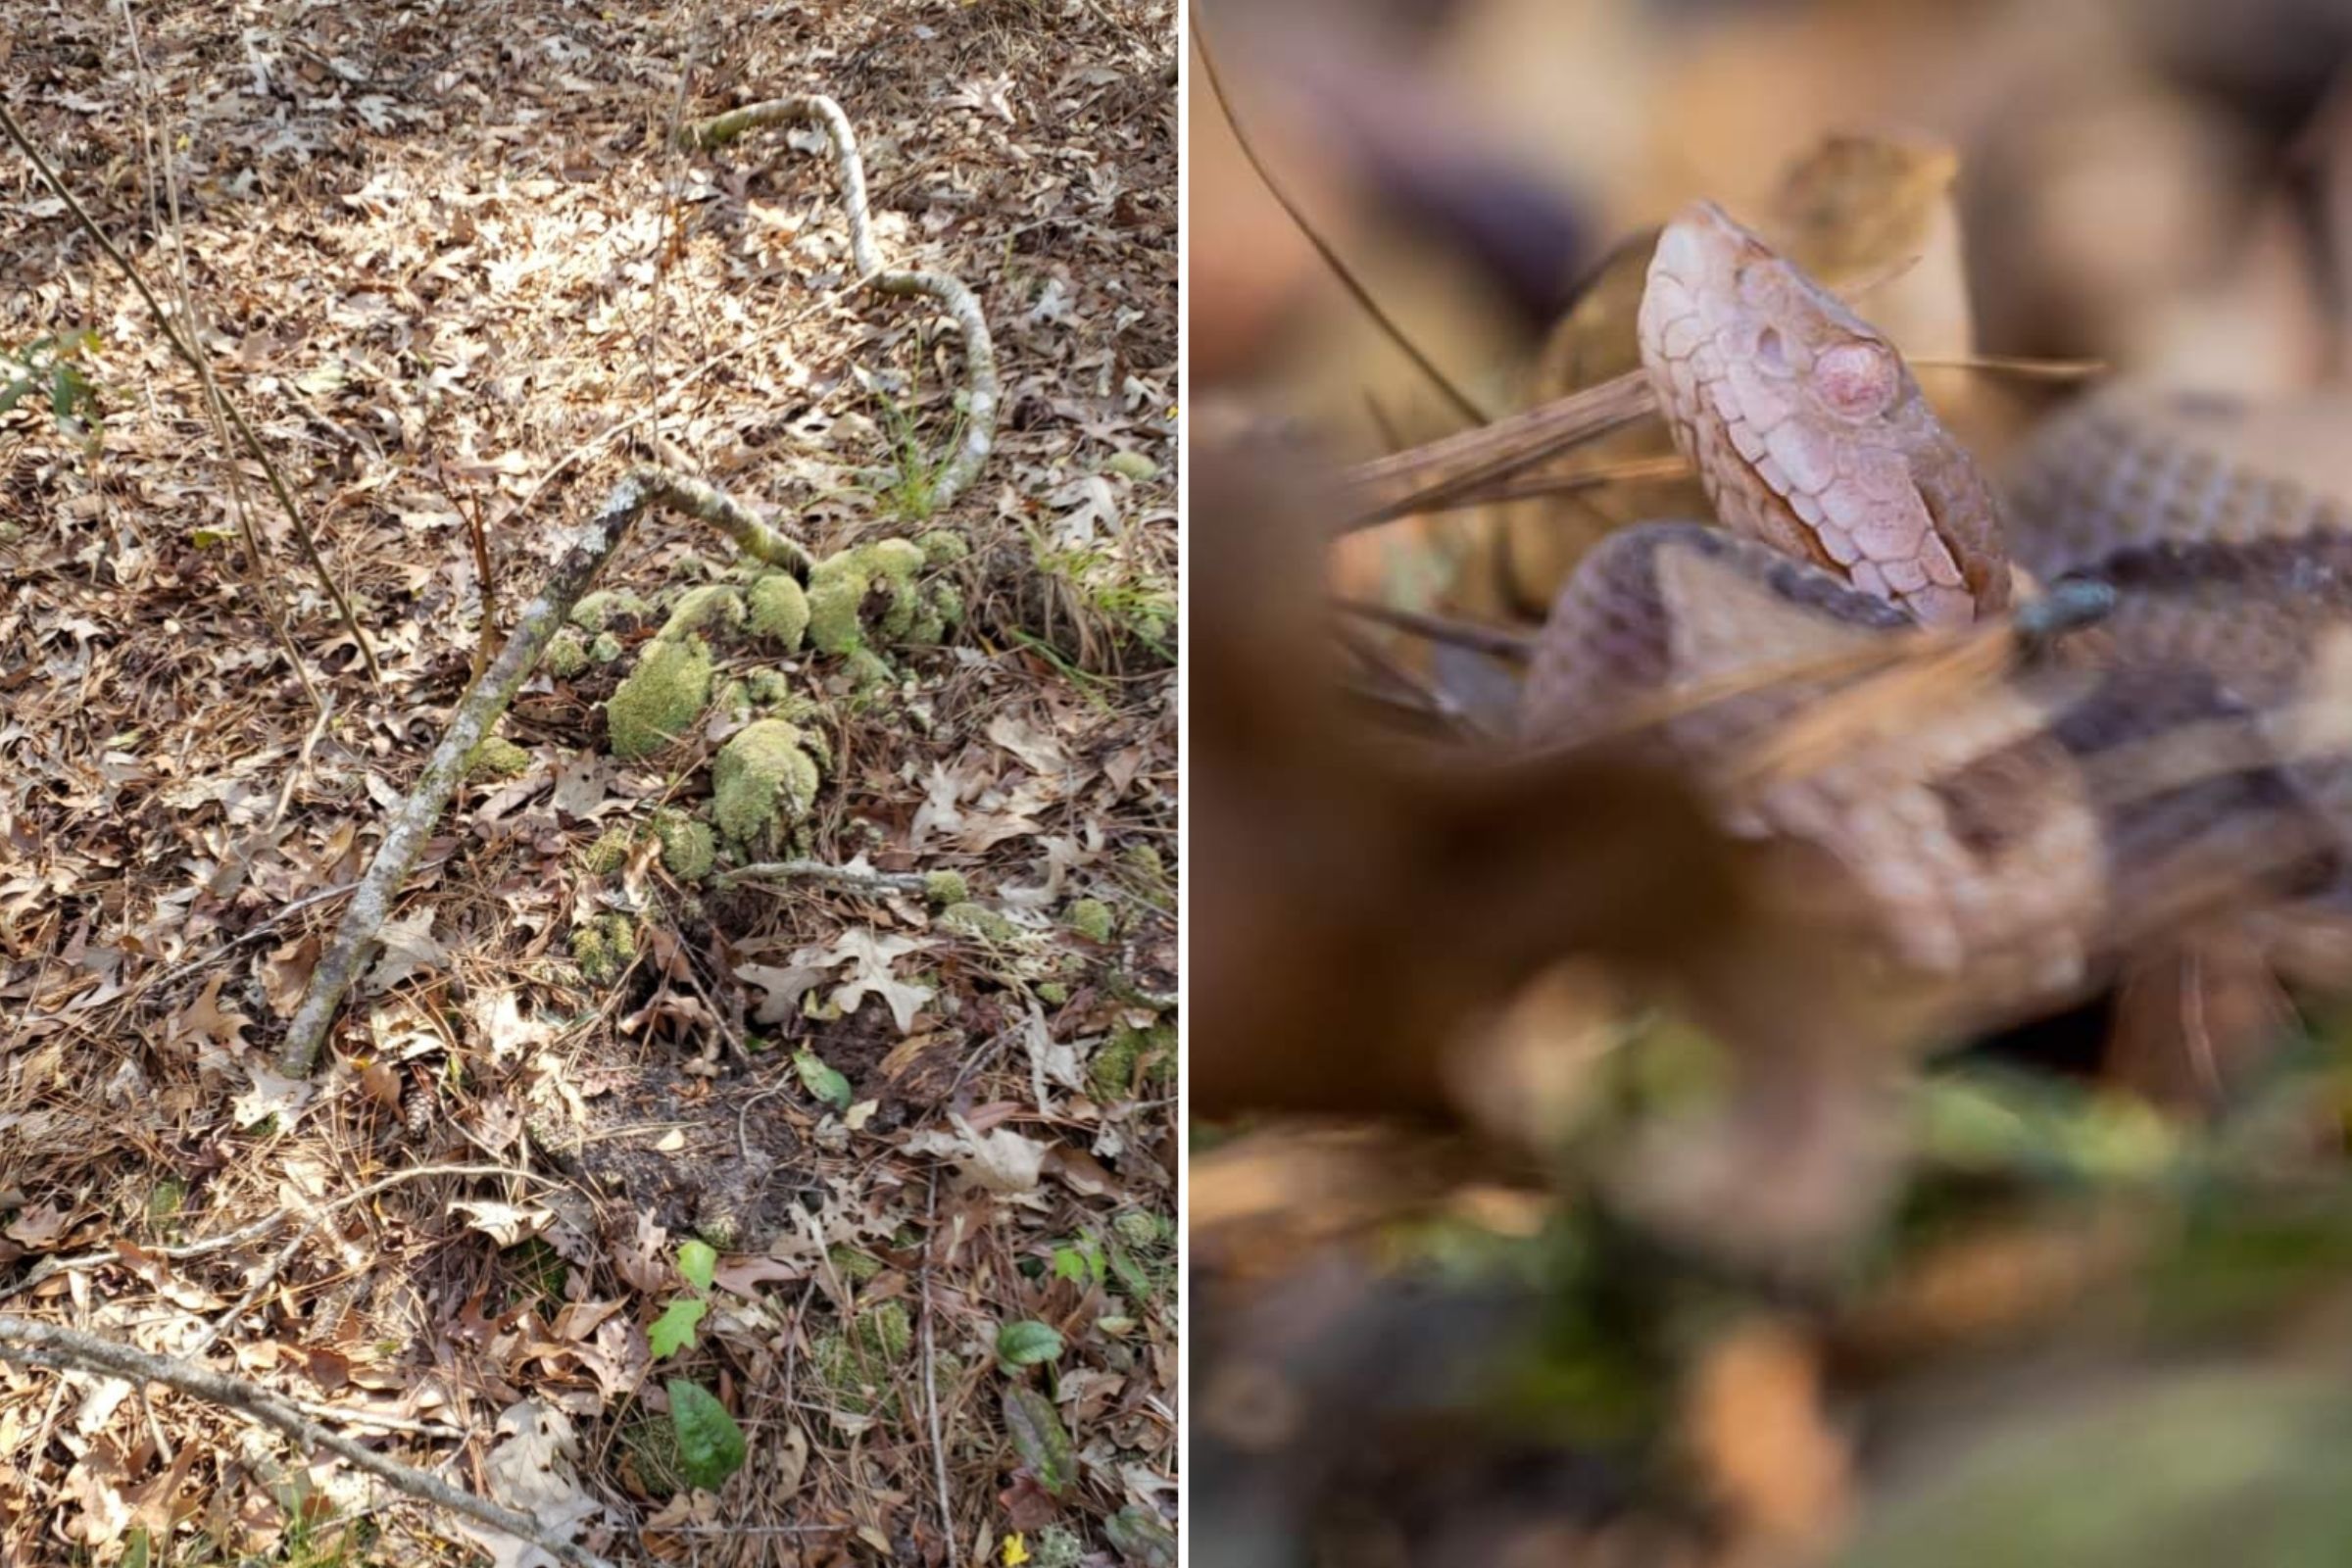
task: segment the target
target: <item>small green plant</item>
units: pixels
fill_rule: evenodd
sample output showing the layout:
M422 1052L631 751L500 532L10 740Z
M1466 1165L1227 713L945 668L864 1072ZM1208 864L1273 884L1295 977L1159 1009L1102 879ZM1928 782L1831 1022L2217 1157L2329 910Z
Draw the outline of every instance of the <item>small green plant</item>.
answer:
M714 1492L744 1464L748 1450L744 1433L716 1396L693 1382L672 1378L665 1385L683 1480L697 1489Z
M716 1259L715 1250L700 1240L689 1240L680 1246L677 1256L678 1272L691 1291L672 1298L647 1333L648 1345L653 1357L659 1361L695 1345L700 1323L708 1311Z
M88 452L96 453L102 420L96 388L83 368L82 357L95 351L100 341L94 329L86 328L69 333L45 335L4 356L8 379L0 385L0 415L12 411L29 395L44 395L59 430L79 439Z
M874 497L882 509L906 522L927 521L937 508L937 484L962 444L967 415L960 396L956 400L956 415L945 440L939 445L936 458L926 448L911 409L919 399L919 378L909 390L907 403L903 405L877 383L872 389L892 454L887 482L877 488Z

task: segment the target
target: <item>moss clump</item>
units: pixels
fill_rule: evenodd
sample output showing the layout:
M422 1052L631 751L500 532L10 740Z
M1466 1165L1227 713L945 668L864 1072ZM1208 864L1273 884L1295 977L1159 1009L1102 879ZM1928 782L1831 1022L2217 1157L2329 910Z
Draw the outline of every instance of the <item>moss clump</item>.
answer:
M935 529L922 534L916 541L927 564L935 568L954 564L969 558L971 552L969 543L961 533L949 529Z
M928 873L925 878L926 897L933 905L944 907L968 902L970 898L968 883L961 873L953 870Z
M466 774L472 778L507 777L520 773L530 764L530 754L518 744L501 737L492 736L484 739L473 748L467 759Z
M1077 1568L1087 1555L1083 1539L1065 1525L1048 1523L1038 1531L1031 1557L1034 1568Z
M811 617L808 594L797 579L785 572L773 572L755 581L749 591L749 626L754 634L776 643L787 653L799 650Z
M815 1373L839 1409L854 1414L896 1414L898 1403L895 1389L897 1370L907 1360L914 1342L913 1326L905 1302L891 1299L858 1315L849 1331L835 1330L817 1336L810 1349Z
M1048 981L1035 986L1036 994L1040 1000L1056 1006L1064 1004L1068 1002L1070 994L1069 988L1066 984L1056 981Z
M587 640L577 628L565 627L550 641L545 657L546 665L552 675L560 679L568 679L576 676L587 667L589 661Z
M665 1416L646 1416L628 1421L618 1431L619 1442L638 1484L649 1496L667 1498L688 1488L684 1464L674 1421Z
M660 640L665 642L680 641L693 632L734 633L745 625L747 612L743 599L735 590L721 583L691 589L677 600L660 634Z
M846 656L866 645L868 628L885 643L907 638L923 606L916 576L926 564L922 548L906 539L883 539L856 546L815 564L807 592L809 641L821 652Z
M763 709L790 709L778 714L796 723L803 722L813 713L813 703L795 703L790 680L782 671L772 668L760 668L750 673L746 683L751 701Z
M626 916L608 912L572 930L570 945L572 956L584 979L595 985L607 985L617 979L628 967L636 954L634 926Z
M1130 1209L1120 1213L1112 1220L1112 1230L1120 1242L1133 1250L1157 1250L1168 1246L1174 1239L1173 1225L1163 1216L1144 1209Z
M884 1271L884 1264L878 1257L844 1244L837 1244L828 1250L828 1258L833 1266L845 1279L854 1283L866 1283L879 1276Z
M766 718L747 726L723 746L713 764L714 818L719 831L730 844L770 850L782 844L813 805L819 782L818 767L804 747L802 733L787 721Z
M624 652L624 647L617 637L611 633L600 633L588 647L588 657L594 662L601 665L612 663L621 658Z
M607 703L608 727L613 755L626 760L644 757L668 745L690 728L710 699L713 676L712 658L708 648L698 637L687 636L674 641L658 639Z
M665 868L683 881L697 882L709 875L714 865L716 845L715 836L710 825L681 812L665 811L654 818L654 832L662 845L662 860Z
M858 647L847 656L844 666L851 678L853 687L860 694L870 696L881 694L895 688L898 678L896 672L887 662L868 648Z
M1102 465L1103 470L1139 482L1146 482L1155 477L1158 471L1157 466L1148 457L1132 451L1123 451L1112 454Z
M618 869L626 861L634 837L627 829L615 827L607 831L583 853L582 863L591 874L602 876Z
M1067 912L1066 923L1072 930L1096 943L1109 943L1116 927L1110 907L1101 900L1081 899L1072 904Z
M1166 1082L1173 1076L1175 1061L1173 1031L1163 1023L1143 1030L1122 1026L1098 1050L1088 1064L1089 1081L1098 1100L1108 1102L1124 1099L1136 1093L1142 1084Z
M938 922L949 930L995 943L1007 944L1018 939L1018 928L1000 911L978 903L959 902L943 908Z
M635 594L625 590L600 590L586 595L576 602L568 617L573 625L586 632L601 632L651 620L652 608Z

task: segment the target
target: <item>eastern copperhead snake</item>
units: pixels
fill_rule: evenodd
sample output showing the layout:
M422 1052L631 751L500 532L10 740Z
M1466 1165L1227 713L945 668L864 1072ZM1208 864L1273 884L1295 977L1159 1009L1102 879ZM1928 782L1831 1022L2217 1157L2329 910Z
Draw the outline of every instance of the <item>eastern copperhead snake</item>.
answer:
M1652 522L1617 532L1589 554L1561 591L1536 648L1522 704L1525 734L1544 744L1605 733L1634 710L1665 714L1648 732L1710 784L1734 826L1827 858L1863 894L1879 963L1940 991L1954 1016L1997 1022L2099 984L2128 951L2223 919L2328 933L2352 857L2339 853L2352 796L2352 508L2293 475L2280 421L2328 419L2328 409L2252 410L2118 386L2089 396L2028 442L2003 496L1933 414L1894 345L1717 208L1700 203L1664 229L1638 318L1643 366L1659 407L1726 526ZM2044 590L2069 578L2096 581L2103 618L2055 638L2020 634L2056 603Z

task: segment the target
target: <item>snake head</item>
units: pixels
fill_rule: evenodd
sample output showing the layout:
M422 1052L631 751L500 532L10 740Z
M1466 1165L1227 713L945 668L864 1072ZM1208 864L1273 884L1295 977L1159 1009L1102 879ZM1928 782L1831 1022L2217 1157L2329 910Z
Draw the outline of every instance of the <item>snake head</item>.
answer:
M1709 202L1685 210L1661 232L1637 321L1643 363L1679 447L1693 465L1724 525L1822 566L1932 626L1963 624L2007 606L2010 572L1995 501L1968 452L1940 425L1895 346L1809 276Z

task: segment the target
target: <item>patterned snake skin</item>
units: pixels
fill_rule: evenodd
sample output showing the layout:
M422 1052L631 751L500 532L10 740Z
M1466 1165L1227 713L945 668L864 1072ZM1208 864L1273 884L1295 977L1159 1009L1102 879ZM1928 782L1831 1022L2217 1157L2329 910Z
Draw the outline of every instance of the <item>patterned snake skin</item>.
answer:
M1679 446L1697 470L1724 527L1655 522L1614 534L1585 560L1555 601L1525 688L1524 730L1541 745L1593 736L1648 712L1648 735L1716 785L1726 818L1741 830L1824 853L1869 908L1878 951L1855 956L1949 993L1953 1012L1987 1022L2096 984L2135 943L2250 909L2324 908L2341 885L2352 788L2352 513L2293 461L2314 447L2278 422L2326 417L2307 409L2271 414L2117 388L2053 420L2021 457L2004 505L1965 449L1940 426L1891 343L1710 204L1669 224L1656 249L1639 320L1645 368ZM2114 594L2098 624L2053 639L2033 633L2041 584L2091 578Z

